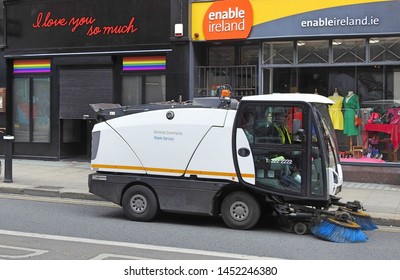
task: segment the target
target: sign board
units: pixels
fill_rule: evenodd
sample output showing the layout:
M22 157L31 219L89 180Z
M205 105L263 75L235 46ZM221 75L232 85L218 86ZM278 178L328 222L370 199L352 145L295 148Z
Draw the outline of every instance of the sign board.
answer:
M400 18L397 13L400 9L400 1L382 0L326 0L322 1L308 0L284 0L280 1L272 0L220 0L216 1L206 1L192 2L191 9L192 16L191 23L192 28L191 33L192 40L199 41L237 39L252 39L302 37L357 35L391 35L400 34Z

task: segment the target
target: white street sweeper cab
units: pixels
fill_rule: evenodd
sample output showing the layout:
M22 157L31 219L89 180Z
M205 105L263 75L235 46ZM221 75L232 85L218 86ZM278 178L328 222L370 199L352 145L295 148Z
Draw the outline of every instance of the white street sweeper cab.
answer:
M333 102L325 97L313 94L272 94L243 97L239 103L226 98L199 98L190 103L151 104L138 106L107 106L103 104L94 105L99 121L94 127L92 134L91 168L97 172L89 175L89 188L90 192L122 206L128 218L139 221L149 221L156 217L159 211L214 215L220 215L227 226L237 229L248 229L257 224L262 213L276 219L286 228L300 234L307 232L316 222L320 222L321 215L327 215L330 206L340 200L335 195L340 192L343 181L342 170L339 160L334 130L328 112L328 106Z

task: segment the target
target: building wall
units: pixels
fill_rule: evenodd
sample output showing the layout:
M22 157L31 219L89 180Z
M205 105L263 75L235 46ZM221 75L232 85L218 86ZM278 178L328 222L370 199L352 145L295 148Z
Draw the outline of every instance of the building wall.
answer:
M144 91L153 92L145 80L154 81L153 76L166 78L161 87L167 89L163 97L167 100L182 98L188 99L189 72L188 63L188 5L187 1L176 1L140 0L134 1L118 0L112 1L90 0L53 0L49 1L4 1L6 29L6 44L4 55L7 69L3 72L6 76L5 83L8 91L6 121L7 134L13 134L16 130L15 97L13 101L13 84L15 78L31 78L50 77L51 126L50 141L41 143L14 141L14 157L42 157L58 159L66 155L78 154L90 151L90 132L96 115L89 108L89 103L107 102L120 103L123 99L124 90L130 90L123 87L124 79L135 76L142 82L141 87ZM24 69L29 72L16 71L16 67L34 66L44 60L49 65L48 72L44 72L37 68L33 71ZM182 23L184 27L182 36L175 36L175 23ZM35 119L34 97L30 102L30 118ZM154 96L141 96L138 101L154 100ZM73 143L74 133L82 138L80 143Z

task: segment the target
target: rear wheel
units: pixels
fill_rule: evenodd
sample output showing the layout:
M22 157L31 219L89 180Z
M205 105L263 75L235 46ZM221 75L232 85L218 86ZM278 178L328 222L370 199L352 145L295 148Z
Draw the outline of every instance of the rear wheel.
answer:
M234 192L225 197L222 203L221 212L222 218L226 225L232 228L237 229L249 229L256 225L260 219L261 211L260 205L256 199L251 195L245 192Z
M132 186L127 190L123 196L122 202L122 206L125 214L129 219L137 221L149 221L153 219L157 214L159 208L157 198L153 191L148 188L144 186Z

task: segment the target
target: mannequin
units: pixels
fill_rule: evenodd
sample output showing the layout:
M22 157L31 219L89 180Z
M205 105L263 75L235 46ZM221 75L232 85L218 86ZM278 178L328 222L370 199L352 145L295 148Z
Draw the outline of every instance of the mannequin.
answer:
M338 92L336 87L335 90L331 96L328 96L328 98L335 102L335 103L329 106L329 113L335 130L343 130L343 123L344 123L342 110L343 102L343 98Z
M353 136L358 135L359 131L359 128L355 126L354 121L356 115L359 109L360 109L359 100L358 96L352 91L349 91L343 103L344 115L344 134L348 136Z
M352 91L348 91L347 98L351 98L354 94L354 92Z

